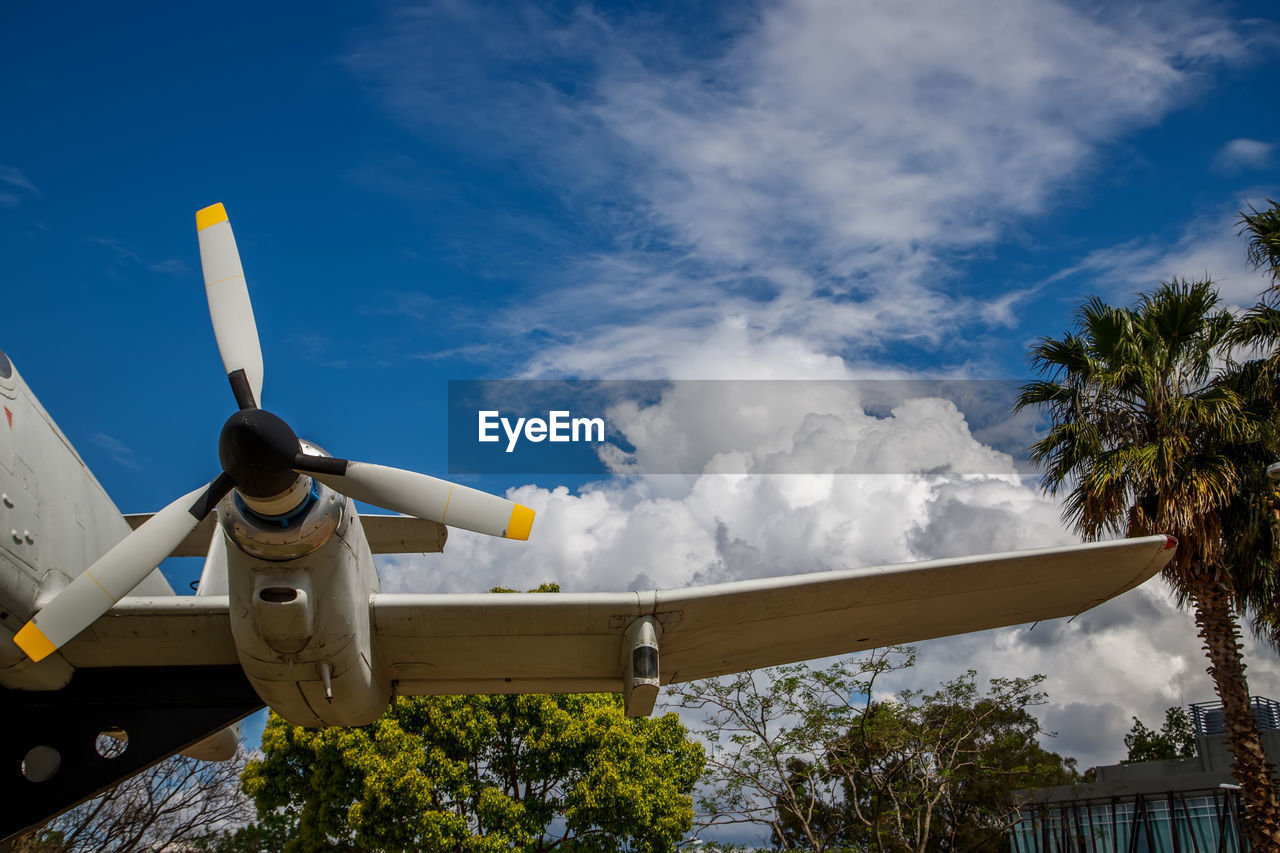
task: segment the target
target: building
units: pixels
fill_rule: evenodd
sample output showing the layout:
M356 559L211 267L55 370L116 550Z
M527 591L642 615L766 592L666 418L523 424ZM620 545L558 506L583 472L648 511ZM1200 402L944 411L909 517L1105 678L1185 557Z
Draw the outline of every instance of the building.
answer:
M1093 783L1047 788L1024 792L1018 821L1010 831L1012 853L1241 853L1248 848L1240 829L1240 797L1231 775L1231 756L1226 744L1221 703L1200 703L1189 706L1197 735L1197 757L1100 767ZM1280 756L1280 703L1256 696L1252 703L1267 754L1274 764Z

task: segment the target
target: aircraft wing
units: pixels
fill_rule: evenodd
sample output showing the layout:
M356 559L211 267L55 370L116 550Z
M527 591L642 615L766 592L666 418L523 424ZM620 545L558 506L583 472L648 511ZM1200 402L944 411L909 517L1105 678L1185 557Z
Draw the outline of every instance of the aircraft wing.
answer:
M203 519L183 540L173 551L169 556L176 557L206 557L214 530L215 516L211 514ZM152 517L153 513L135 513L123 515L126 521L134 531Z
M395 515L361 514L360 518L371 552L375 554L433 553L442 551L447 539L447 527L441 523L411 516ZM211 514L201 521L170 554L174 557L206 557L214 531L215 517ZM123 516L134 530L152 517L153 513L137 513Z
M152 666L214 666L239 664L229 619L229 601L227 596L127 596L58 651L73 667Z
M375 661L396 681L399 694L622 691L623 687L623 635L638 618L651 615L660 625L660 682L680 682L778 664L1077 614L1140 584L1158 572L1173 555L1173 542L1165 535L1103 543L752 580L690 588L620 593L376 594L371 597ZM236 664L226 596L127 597L61 650L72 666Z
M681 589L597 594L374 595L375 653L405 694L602 691L622 690L623 634L638 617L653 616L660 624L660 682L681 682L773 665L1078 614L1149 579L1172 558L1174 542L1166 536L755 580Z

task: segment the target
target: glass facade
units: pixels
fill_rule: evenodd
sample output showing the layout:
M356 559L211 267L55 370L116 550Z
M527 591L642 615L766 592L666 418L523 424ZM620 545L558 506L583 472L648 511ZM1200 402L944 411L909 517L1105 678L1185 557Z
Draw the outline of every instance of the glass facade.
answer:
M1157 795L1136 795L1103 799L1024 804L1010 833L1012 853L1241 853L1249 848L1240 831L1239 820L1240 808L1238 792L1227 788L1194 792L1173 792Z

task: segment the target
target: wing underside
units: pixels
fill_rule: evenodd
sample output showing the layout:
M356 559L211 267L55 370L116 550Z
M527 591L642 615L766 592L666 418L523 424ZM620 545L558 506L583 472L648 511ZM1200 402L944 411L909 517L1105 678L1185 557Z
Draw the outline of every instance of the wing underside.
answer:
M1158 536L1116 542L745 581L692 588L621 593L503 594L375 594L371 598L375 664L388 672L401 694L619 691L623 689L623 635L636 620L649 615L660 625L660 676L662 683L679 682L755 668L986 629L1078 614L1149 579L1172 557L1172 540ZM224 596L126 598L62 650L73 666L226 664L237 661Z
M660 624L661 683L680 682L779 664L1078 614L1149 579L1174 553L1166 536L1136 540L774 578L681 589L602 594L376 595L373 600L378 655L404 694L491 692L621 691L624 633L638 617L653 616Z

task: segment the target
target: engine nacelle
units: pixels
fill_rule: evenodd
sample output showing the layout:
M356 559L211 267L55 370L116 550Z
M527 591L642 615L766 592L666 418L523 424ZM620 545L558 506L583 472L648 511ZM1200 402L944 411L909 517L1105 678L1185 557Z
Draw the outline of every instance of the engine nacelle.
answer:
M298 571L287 574L254 573L253 616L263 640L275 651L282 654L298 654L308 645L314 635L316 622L314 600L309 573Z
M219 521L231 543L250 556L269 561L290 561L313 553L328 543L343 523L346 498L315 479L303 476L297 483L297 498L285 506L283 514L266 514L256 510L234 489L220 506ZM308 453L314 453L319 449L303 443Z
M290 722L308 726L369 724L385 710L391 698L391 681L374 667L369 600L380 587L371 555L352 502L316 482L312 498L282 526L253 512L234 491L218 508L225 537L232 632L242 668L261 698Z

